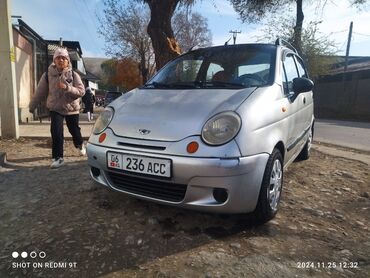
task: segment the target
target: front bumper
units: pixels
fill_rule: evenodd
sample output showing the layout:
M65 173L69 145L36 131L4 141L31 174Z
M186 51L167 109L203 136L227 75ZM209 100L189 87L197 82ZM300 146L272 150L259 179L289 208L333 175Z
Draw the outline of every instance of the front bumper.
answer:
M91 175L94 180L113 189L139 198L156 202L195 210L219 213L244 213L251 212L255 209L265 168L269 154L260 154L246 157L232 158L203 158L153 153L149 156L172 160L172 175L171 179L156 178L119 171L113 171L107 168L106 153L113 149L88 142L87 148L88 162L91 167ZM221 201L215 197L215 190L221 190L226 193L226 199ZM131 155L143 155L143 152L130 150ZM114 149L115 152L129 153L126 150ZM163 192L170 196L161 198ZM172 198L172 191L176 193L176 198ZM136 191L135 184L141 187Z

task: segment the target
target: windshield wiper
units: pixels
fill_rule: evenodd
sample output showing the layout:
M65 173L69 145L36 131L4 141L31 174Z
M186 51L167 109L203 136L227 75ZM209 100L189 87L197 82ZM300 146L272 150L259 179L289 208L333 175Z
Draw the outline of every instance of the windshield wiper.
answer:
M167 84L153 81L153 82L145 84L144 87L147 88L169 88L169 85Z
M242 84L238 83L227 82L221 81L207 81L202 83L202 85L205 87L214 87L231 88L246 88L246 86Z
M179 88L190 89L197 88L196 84L192 83L180 82L177 82L168 84L167 83L168 87L173 88Z
M176 89L190 89L199 88L199 85L192 83L181 82L167 83L154 82L156 81L149 83L144 85L145 88L154 88L169 89L167 88Z
M208 81L204 82L200 81L196 81L192 83L183 82L167 83L162 83L153 81L153 82L145 84L144 86L145 88L166 89L184 89L205 88L212 88L216 87L221 88L246 88L246 86L242 84L238 83L227 82L221 81Z

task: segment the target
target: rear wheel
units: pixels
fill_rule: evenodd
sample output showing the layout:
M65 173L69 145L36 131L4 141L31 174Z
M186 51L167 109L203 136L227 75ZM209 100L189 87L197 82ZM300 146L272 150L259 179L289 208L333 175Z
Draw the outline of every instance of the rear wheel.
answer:
M263 223L267 222L275 216L277 212L280 201L283 181L283 159L281 153L278 149L274 149L268 160L265 170L263 180L261 186L259 197L256 209L255 214L258 220Z

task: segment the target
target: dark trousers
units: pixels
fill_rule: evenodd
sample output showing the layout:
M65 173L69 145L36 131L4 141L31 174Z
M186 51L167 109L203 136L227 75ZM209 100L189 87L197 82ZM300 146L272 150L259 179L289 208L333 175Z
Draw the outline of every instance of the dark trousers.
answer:
M80 148L83 144L83 140L80 129L79 124L79 114L71 115L62 115L54 111L50 111L51 121L51 125L50 129L52 138L52 158L55 159L59 158L63 158L64 131L63 124L65 118L69 132L72 136L74 145L76 148Z

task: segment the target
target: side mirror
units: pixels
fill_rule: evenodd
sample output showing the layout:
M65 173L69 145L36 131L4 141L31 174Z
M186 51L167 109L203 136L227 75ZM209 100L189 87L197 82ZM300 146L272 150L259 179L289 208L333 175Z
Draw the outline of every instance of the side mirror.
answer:
M302 77L300 78L294 78L293 81L293 90L295 94L299 94L299 93L311 91L313 89L314 85L313 81L307 78Z

